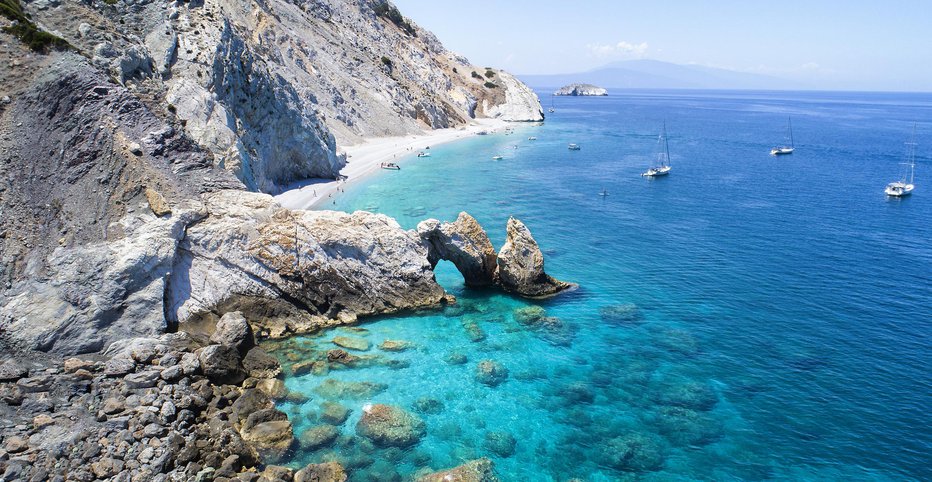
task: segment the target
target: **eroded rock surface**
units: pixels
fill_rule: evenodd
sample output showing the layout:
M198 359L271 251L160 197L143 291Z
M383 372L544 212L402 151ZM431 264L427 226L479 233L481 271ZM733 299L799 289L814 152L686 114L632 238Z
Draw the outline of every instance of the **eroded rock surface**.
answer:
M417 482L497 482L500 480L497 476L494 468L494 464L490 459L484 458L470 461L464 464L449 470L427 474L418 478Z
M428 219L418 224L417 231L421 239L429 246L428 254L432 269L441 259L453 262L464 278L466 285L482 287L492 285L495 279L496 261L496 253L488 236L480 224L466 212L461 212L454 223L441 223L434 219Z
M363 407L363 414L356 426L356 433L367 438L377 445L385 447L407 447L418 443L426 433L426 424L415 415L400 408L391 405L376 404Z
M510 218L507 225L507 236L505 244L498 253L498 278L503 288L521 295L531 297L543 297L550 296L572 287L572 284L557 280L546 274L544 270L544 257L537 243L525 225L520 221L514 218Z
M217 311L241 310L254 326L264 327L267 335L276 336L305 331L336 323L353 321L359 316L435 305L444 299L445 292L434 280L425 249L414 234L404 231L394 220L383 215L361 212L351 214L328 211L292 211L281 208L268 195L238 191L224 191L205 196L207 218L189 228L182 242L169 279L166 311L171 320L182 326L212 318Z

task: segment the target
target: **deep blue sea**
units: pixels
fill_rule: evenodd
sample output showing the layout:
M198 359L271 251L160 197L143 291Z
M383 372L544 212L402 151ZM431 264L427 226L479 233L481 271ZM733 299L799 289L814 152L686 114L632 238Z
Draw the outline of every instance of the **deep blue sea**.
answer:
M333 445L297 453L294 464L338 458L351 470L351 480L407 480L425 468L444 469L478 457L490 456L503 480L549 481L668 480L932 480L932 94L634 91L597 98L559 98L543 125L516 125L512 134L499 133L432 147L432 157L401 159L402 171L385 171L347 190L330 209L375 211L395 217L406 229L429 217L452 221L462 209L477 217L498 248L504 241L506 220L514 215L528 226L544 251L549 274L581 285L579 290L540 303L488 291L467 291L452 264L441 263L436 278L460 300L456 308L379 319L288 342L312 351L332 349L331 338L342 335L366 338L374 345L366 354L402 362L286 379L288 388L309 395L309 402L280 404L296 422L296 435L319 424L320 403L333 400L353 410ZM354 428L365 403L387 403L409 410L426 422L426 436L416 445L404 450L377 448L357 437ZM898 178L914 122L918 124L917 188L910 198L890 199L883 194L885 184ZM673 169L669 177L651 180L639 176L655 157L658 135L665 120ZM351 397L314 390L325 381L385 383L382 392ZM539 306L560 322L554 331L519 324L515 316L528 306ZM509 370L506 382L491 388L474 379L478 362L492 359ZM769 148L783 143L788 115L792 117L796 151L791 156L770 157ZM402 353L382 352L376 345L387 339L408 341L417 347ZM568 151L567 143L580 143L580 151Z

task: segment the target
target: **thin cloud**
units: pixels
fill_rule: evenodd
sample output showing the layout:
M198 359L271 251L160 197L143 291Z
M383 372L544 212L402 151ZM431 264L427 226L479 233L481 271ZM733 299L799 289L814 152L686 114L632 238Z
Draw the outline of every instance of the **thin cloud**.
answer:
M592 43L585 45L591 55L598 57L627 57L640 58L645 55L649 47L648 43L644 42L638 43L633 43L625 41L620 41L615 44L608 44Z

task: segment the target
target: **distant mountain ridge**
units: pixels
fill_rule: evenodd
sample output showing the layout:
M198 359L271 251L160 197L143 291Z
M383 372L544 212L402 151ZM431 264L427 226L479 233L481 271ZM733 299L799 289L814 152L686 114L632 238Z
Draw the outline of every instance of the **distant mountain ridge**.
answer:
M572 83L590 83L611 89L638 88L705 89L768 89L779 90L808 88L804 84L776 77L694 65L684 65L652 60L631 60L611 63L596 69L579 73L532 75L517 75L522 81L533 87L540 88L553 88Z

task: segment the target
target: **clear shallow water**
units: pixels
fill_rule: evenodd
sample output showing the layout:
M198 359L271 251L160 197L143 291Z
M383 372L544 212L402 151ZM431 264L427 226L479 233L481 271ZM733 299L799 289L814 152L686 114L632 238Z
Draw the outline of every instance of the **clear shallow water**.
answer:
M508 215L524 220L546 253L548 273L581 284L581 290L543 303L532 303L498 294L465 290L457 271L444 262L438 269L438 280L460 299L461 308L373 320L360 332L345 328L292 342L320 351L335 347L328 340L341 334L367 338L374 346L369 352L408 363L287 378L287 387L310 395L309 402L281 404L296 419L296 434L316 425L322 396L313 390L325 379L386 383L381 394L336 400L353 411L333 446L297 454L296 463L339 457L353 468L352 480L389 480L396 475L408 477L422 467L447 468L479 456L490 456L505 480L811 480L932 480L930 418L932 410L932 161L932 96L899 94L643 92L601 98L561 98L544 125L433 147L431 159L406 159L400 172L386 172L348 190L330 207L348 211L363 209L387 213L409 229L428 216L451 221L461 209L475 215L500 247ZM442 402L440 413L420 414L428 433L418 445L406 450L377 450L353 436L363 403L389 403L410 410L424 396ZM910 199L886 200L882 187L897 176L913 121L919 122L918 187ZM651 181L638 176L653 157L657 132L666 118L674 172L668 178ZM515 309L537 304L568 327L555 333L530 329L515 320ZM509 379L493 389L473 379L478 361L495 359L509 370ZM787 115L793 115L796 154L772 158L768 148L781 143ZM635 303L642 318L635 323L603 319L602 307ZM516 441L513 456L496 455L485 442L488 432L508 432ZM384 339L411 341L418 348L401 353L383 353L374 347ZM636 448L626 463L617 461L621 446ZM449 364L451 353L466 355L466 364ZM567 151L569 141L583 145L580 152ZM476 325L486 334L474 342Z

